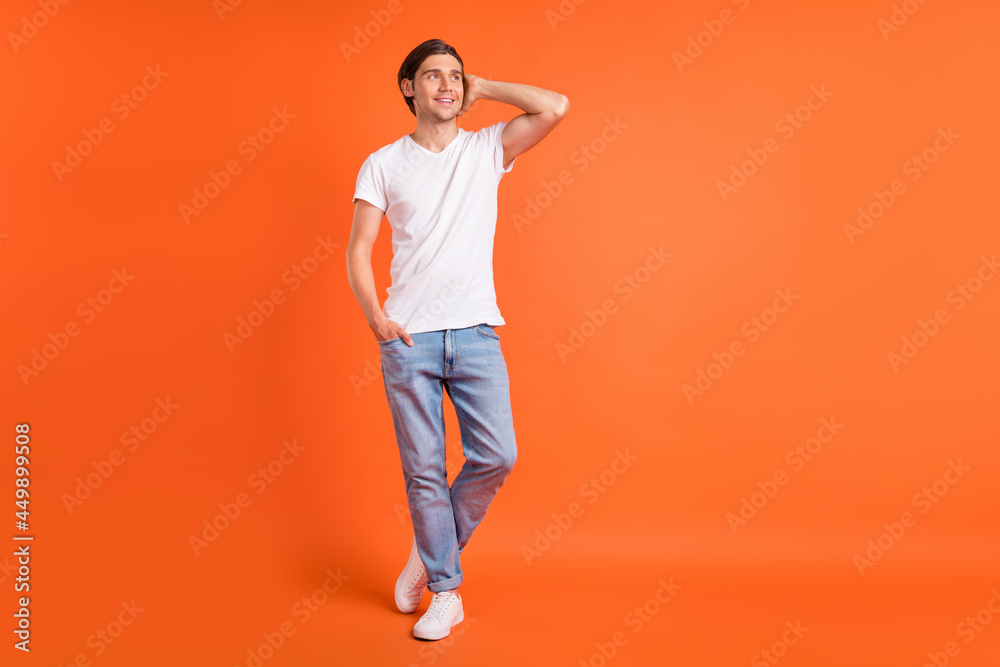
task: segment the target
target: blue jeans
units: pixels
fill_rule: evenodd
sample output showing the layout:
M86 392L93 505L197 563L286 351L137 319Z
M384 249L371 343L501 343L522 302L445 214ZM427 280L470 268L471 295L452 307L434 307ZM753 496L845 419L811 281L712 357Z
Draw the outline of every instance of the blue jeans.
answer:
M417 550L427 570L429 591L439 592L456 588L462 583L460 556L517 459L507 370L497 334L489 324L469 327L411 334L413 347L407 345L399 338L379 342L384 383L394 425ZM466 460L449 488L446 472L446 453L442 388L446 390L456 410Z

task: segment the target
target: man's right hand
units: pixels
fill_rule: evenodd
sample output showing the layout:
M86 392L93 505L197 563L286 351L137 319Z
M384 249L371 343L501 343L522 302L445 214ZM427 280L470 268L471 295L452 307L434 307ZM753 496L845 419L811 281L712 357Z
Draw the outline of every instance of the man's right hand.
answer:
M378 341L383 342L399 337L409 346L413 347L413 342L411 336L397 323L388 319L384 319L371 327Z

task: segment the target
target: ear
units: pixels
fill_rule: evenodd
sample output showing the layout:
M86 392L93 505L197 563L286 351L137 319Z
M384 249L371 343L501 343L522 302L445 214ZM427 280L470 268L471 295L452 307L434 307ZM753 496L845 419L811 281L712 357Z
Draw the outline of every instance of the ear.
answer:
M404 78L401 83L401 87L403 94L407 97L412 97L414 93L412 86L412 82L408 79Z

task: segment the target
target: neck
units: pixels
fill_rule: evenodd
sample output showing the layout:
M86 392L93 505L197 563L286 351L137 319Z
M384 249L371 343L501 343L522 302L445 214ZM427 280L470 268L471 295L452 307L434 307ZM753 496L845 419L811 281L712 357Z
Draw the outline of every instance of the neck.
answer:
M455 118L446 121L431 119L419 118L416 130L409 136L421 146L432 152L441 152L457 137L459 129Z

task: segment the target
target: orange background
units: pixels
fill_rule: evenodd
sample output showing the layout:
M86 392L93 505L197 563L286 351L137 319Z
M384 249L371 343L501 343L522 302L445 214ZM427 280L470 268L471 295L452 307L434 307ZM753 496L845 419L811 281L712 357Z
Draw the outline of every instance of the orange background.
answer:
M953 292L996 253L998 6L984 2L925 3L885 37L878 26L895 12L893 2L567 2L542 4L243 2L220 15L210 0L150 3L70 1L16 49L9 39L41 5L9 0L0 12L7 45L0 50L3 212L0 224L3 468L6 533L14 535L14 424L31 424L32 654L3 646L4 664L101 665L248 665L268 634L293 629L263 665L700 665L771 664L759 651L775 650L782 665L924 665L930 653L962 667L997 664L1000 617L968 636L958 624L986 607L1000 581L997 391L1000 281L988 280L960 309ZM416 128L394 83L408 50L434 36L454 44L471 74L554 89L572 101L568 117L501 180L494 265L520 458L463 558L466 621L441 643L418 643L391 597L412 536L376 343L348 286L344 259L357 172L366 155ZM245 341L228 348L224 336L277 288L285 299ZM897 179L906 190L852 243L844 228ZM233 159L241 170L187 223L178 209ZM115 127L60 181L52 166L107 117ZM196 556L189 540L243 492L251 502ZM911 360L894 368L888 358L941 309L946 319ZM480 101L458 124L472 131L521 113L496 101ZM319 237L339 246L297 289L282 277L316 249ZM72 322L80 329L27 383L18 370ZM268 125L275 108L295 115L250 162L239 145ZM119 466L70 513L64 498L117 451ZM785 455L816 435L824 418L843 425L799 470ZM132 452L120 436L154 416L158 398L179 406ZM770 140L768 158L724 201L717 185ZM124 119L114 102L158 66L167 74ZM294 440L303 450L263 489L250 478ZM610 298L615 309L563 360L557 349ZM799 297L752 341L747 326L773 303L780 289ZM829 94L791 134L775 125L824 85ZM143 610L112 644L90 643L133 601ZM0 606L9 626L16 603L9 557L0 557ZM968 468L931 506L913 498L945 477L950 460ZM385 224L374 255L380 297L388 285L389 235ZM304 619L300 600L321 590L330 570L343 584ZM727 519L747 498L762 505L735 533ZM880 535L888 550L861 573L855 561ZM672 254L656 272L640 272L652 245ZM936 161L914 181L906 163L926 150ZM680 69L674 57L700 35L705 47ZM703 395L685 397L701 370L716 376ZM449 453L461 456L454 413L447 407ZM118 294L102 293L122 267L134 277ZM906 512L915 520L897 540L882 534ZM378 19L365 46L347 57L342 49ZM709 366L737 341L744 347L727 368ZM530 212L526 199L548 205L519 230L514 216ZM682 588L663 606L653 596L670 579ZM935 156L934 138L949 127L959 137ZM113 297L89 322L78 304ZM554 521L576 501L582 509L565 530ZM627 274L646 280L634 293L614 289ZM565 169L567 185L553 198L540 197ZM610 472L617 451L635 458L623 473Z

